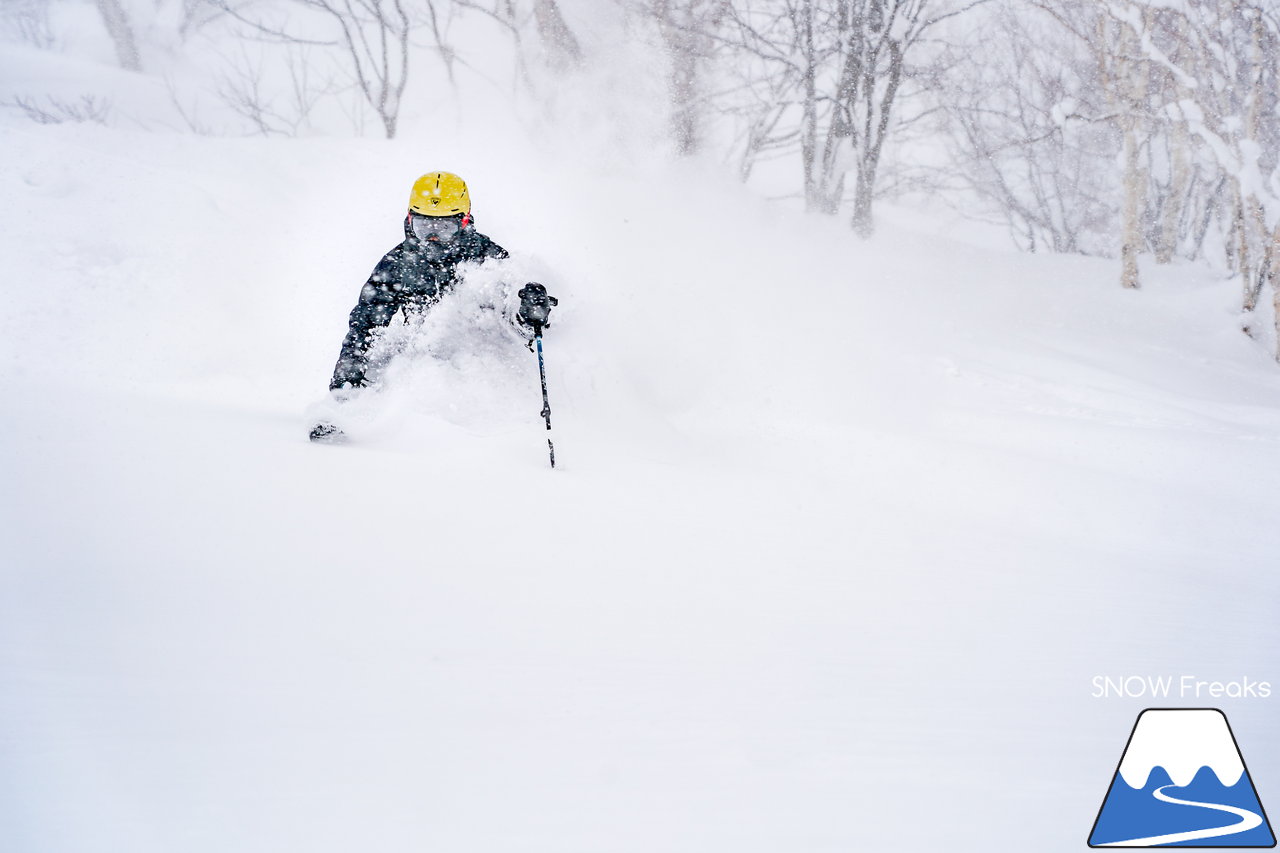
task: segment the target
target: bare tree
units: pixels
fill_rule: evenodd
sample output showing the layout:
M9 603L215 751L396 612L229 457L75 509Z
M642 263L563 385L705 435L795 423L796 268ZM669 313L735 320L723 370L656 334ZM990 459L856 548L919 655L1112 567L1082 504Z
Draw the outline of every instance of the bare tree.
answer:
M873 209L882 157L895 128L895 114L905 82L920 70L913 62L931 28L977 4L949 3L944 0L777 0L757 5L741 1L732 7L733 40L741 53L759 66L758 77L791 81L795 87L785 102L793 109L790 121L768 116L776 110L775 104L761 105L753 123L756 128L773 127L785 135L795 133L799 149L806 208L834 215L844 203L850 172L853 178L851 226L862 237L873 232ZM754 147L766 147L772 139L755 133Z
M89 122L100 124L106 124L111 108L109 101L93 95L84 95L77 101L69 101L47 96L43 105L34 97L20 96L15 98L13 102L0 102L0 106L13 106L19 108L33 121L40 124L82 123Z
M1020 3L1008 2L989 7L978 16L971 36L956 39L947 49L957 54L950 75L937 86L936 95L942 104L953 169L963 188L984 203L978 211L968 204L968 212L1006 224L1015 243L1023 250L1105 254L1110 250L1115 209L1109 164L1118 155L1118 137L1106 123L1079 120L1079 116L1105 113L1099 93L1098 68L1051 19ZM993 42L1004 47L999 51L981 51L981 45Z
M261 50L252 52L248 43L240 42L236 56L229 57L218 84L218 93L223 102L247 121L259 133L265 136L277 135L296 136L310 127L311 114L321 99L333 93L337 87L331 76L317 78L317 64L310 59L315 48L309 45L287 44L283 46L283 62L287 78L285 86L268 83L266 70L267 58ZM190 121L184 112L184 120Z
M1246 314L1253 311L1266 287L1276 292L1280 246L1280 15L1274 4L1258 0L1242 0L1226 5L1203 0L1139 9L1134 0L1108 0L1108 15L1127 24L1135 39L1131 53L1164 81L1156 117L1164 121L1180 159L1198 158L1211 164L1230 190L1224 207L1226 260L1243 282L1242 306Z
M1047 245L1056 250L1111 253L1099 247L1098 237L1115 233L1123 286L1138 287L1138 255L1149 251L1160 264L1178 257L1216 256L1241 282L1245 330L1255 331L1251 315L1269 287L1275 304L1280 305L1280 52L1280 11L1271 0L1240 0L1229 4L1200 0L1158 4L1128 0L1036 0L1051 30L1000 24L999 40L1010 49L994 66L1012 61L1017 74L1001 76L994 88L981 79L994 65L986 58L967 64L968 86L984 94L964 99L962 82L951 110L955 135L974 188L1005 215L1024 246ZM1100 176L1112 183L1113 205L1102 204L1093 223L1080 219L1080 186L1095 188ZM1056 179L1043 193L1037 187L1058 157L1082 178L1079 187ZM1100 145L1072 150L1084 128L1097 128ZM1062 226L1050 213L1064 199ZM1021 12L1026 5L1009 3L1007 13Z
M717 47L716 34L730 9L729 0L650 0L645 9L656 23L666 55L668 71L668 87L671 104L670 122L672 135L678 155L697 154L704 146L703 130L704 114L707 108L706 67Z
M140 55L132 24L120 0L97 0L97 5L107 31L112 40L121 68L131 71L141 71Z
M409 78L409 36L412 24L401 0L294 0L322 12L334 22L341 34L340 42L351 62L351 69L360 92L381 120L387 139L394 138L403 94ZM434 15L434 4L428 0L427 9Z
M1151 220L1148 210L1152 142L1169 88L1162 83L1168 72L1154 63L1144 48L1149 40L1151 17L1148 8L1131 0L1102 0L1098 2L1063 2L1036 2L1036 6L1049 15L1075 39L1076 48L1089 57L1094 66L1092 81L1102 96L1102 104L1076 105L1063 119L1112 126L1120 139L1119 199L1119 250L1122 287L1133 289L1140 287L1139 257L1147 247Z
M553 65L562 68L577 65L583 61L583 53L578 40L567 23L556 0L534 0L534 17L540 38L547 51Z
M1142 218L1145 208L1148 176L1144 168L1142 152L1149 140L1151 108L1150 63L1142 54L1139 44L1149 27L1148 10L1127 6L1128 0L1106 6L1107 13L1096 18L1096 55L1100 65L1099 76L1110 103L1111 113L1120 128L1122 139L1122 188L1120 257L1121 261L1121 285L1132 290L1140 287L1138 258L1145 246Z
M537 43L541 45L543 63L556 73L581 66L585 60L585 54L580 41L569 24L556 0L451 0L457 8L483 14L506 30L511 38L519 83L527 89L535 89L526 54L526 35L536 34Z
M8 0L0 10L0 20L3 24L4 29L22 41L41 49L50 49L56 42L49 14L50 0Z
M660 60L665 70L669 104L669 130L677 153L683 156L697 153L704 148L704 125L713 93L708 89L707 72L718 50L725 45L718 32L733 4L733 0L616 0L628 15L639 19L645 27L652 27L660 47Z
M234 20L248 26L255 37L280 45L307 45L336 48L346 60L344 67L360 96L376 113L387 138L395 137L403 95L409 79L410 63L410 35L415 26L402 0L289 0L293 5L315 13L332 25L334 35L331 40L314 40L303 38L289 31L287 24L274 24L264 15L253 12L250 6L233 6L233 0L206 0ZM436 0L424 0L423 10L433 21L436 13ZM238 108L256 108L242 103ZM243 93L243 87L232 91Z

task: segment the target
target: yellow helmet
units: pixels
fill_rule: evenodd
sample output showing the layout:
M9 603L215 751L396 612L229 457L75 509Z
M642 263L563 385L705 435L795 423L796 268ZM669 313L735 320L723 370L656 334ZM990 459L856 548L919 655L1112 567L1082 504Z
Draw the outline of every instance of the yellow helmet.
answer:
M469 213L471 208L470 198L465 182L455 174L439 171L426 174L417 179L413 186L408 208L413 212L428 216L451 216Z

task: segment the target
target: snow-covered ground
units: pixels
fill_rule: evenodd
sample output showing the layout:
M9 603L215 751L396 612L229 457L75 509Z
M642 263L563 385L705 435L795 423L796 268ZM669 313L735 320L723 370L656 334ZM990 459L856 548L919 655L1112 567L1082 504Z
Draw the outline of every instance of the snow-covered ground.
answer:
M0 848L10 853L182 853L381 850L580 853L1081 849L1138 709L1154 704L1221 706L1228 713L1264 805L1280 796L1280 739L1269 699L1094 699L1094 675L1181 675L1280 682L1280 546L1274 473L1280 469L1280 368L1234 324L1235 289L1196 267L1148 268L1144 291L1121 291L1113 263L978 249L923 226L886 225L872 242L855 241L842 223L786 212L693 165L608 167L514 137L377 140L228 140L104 127L7 123L0 146L2 281L0 454ZM349 446L314 446L305 439L361 283L394 243L411 180L440 167L470 181L479 226L514 254L470 283L354 419ZM538 278L561 300L545 345L559 469L548 470L536 359L464 307L475 288Z

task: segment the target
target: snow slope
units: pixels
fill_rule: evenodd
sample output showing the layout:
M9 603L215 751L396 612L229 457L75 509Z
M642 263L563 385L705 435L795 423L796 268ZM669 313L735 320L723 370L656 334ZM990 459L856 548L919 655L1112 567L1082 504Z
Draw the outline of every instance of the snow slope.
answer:
M8 125L1 143L5 387L0 419L0 847L12 853L412 850L628 851L1075 850L1082 846L1137 711L1150 702L1090 697L1093 675L1178 673L1277 680L1275 471L1280 469L1280 370L1233 325L1233 289L1194 269L1149 269L1144 292L1121 292L1106 262L990 252L903 227L855 242L840 224L772 208L690 166L611 169L510 139L421 142L219 140L88 127ZM305 440L360 283L400 233L399 212L414 176L452 168L471 182L479 226L515 254L485 281L542 279L562 301L546 343L559 469L548 471L534 357L463 309L392 371L393 386L359 417L351 446L314 447ZM1280 787L1273 700L1222 700L1265 803Z

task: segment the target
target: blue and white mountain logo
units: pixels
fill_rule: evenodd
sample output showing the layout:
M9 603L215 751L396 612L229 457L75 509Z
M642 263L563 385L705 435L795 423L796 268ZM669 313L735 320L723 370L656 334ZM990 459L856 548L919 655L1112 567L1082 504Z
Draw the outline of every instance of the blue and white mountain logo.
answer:
M1146 709L1139 715L1089 838L1089 847L1274 847L1277 843L1225 715L1218 709Z

